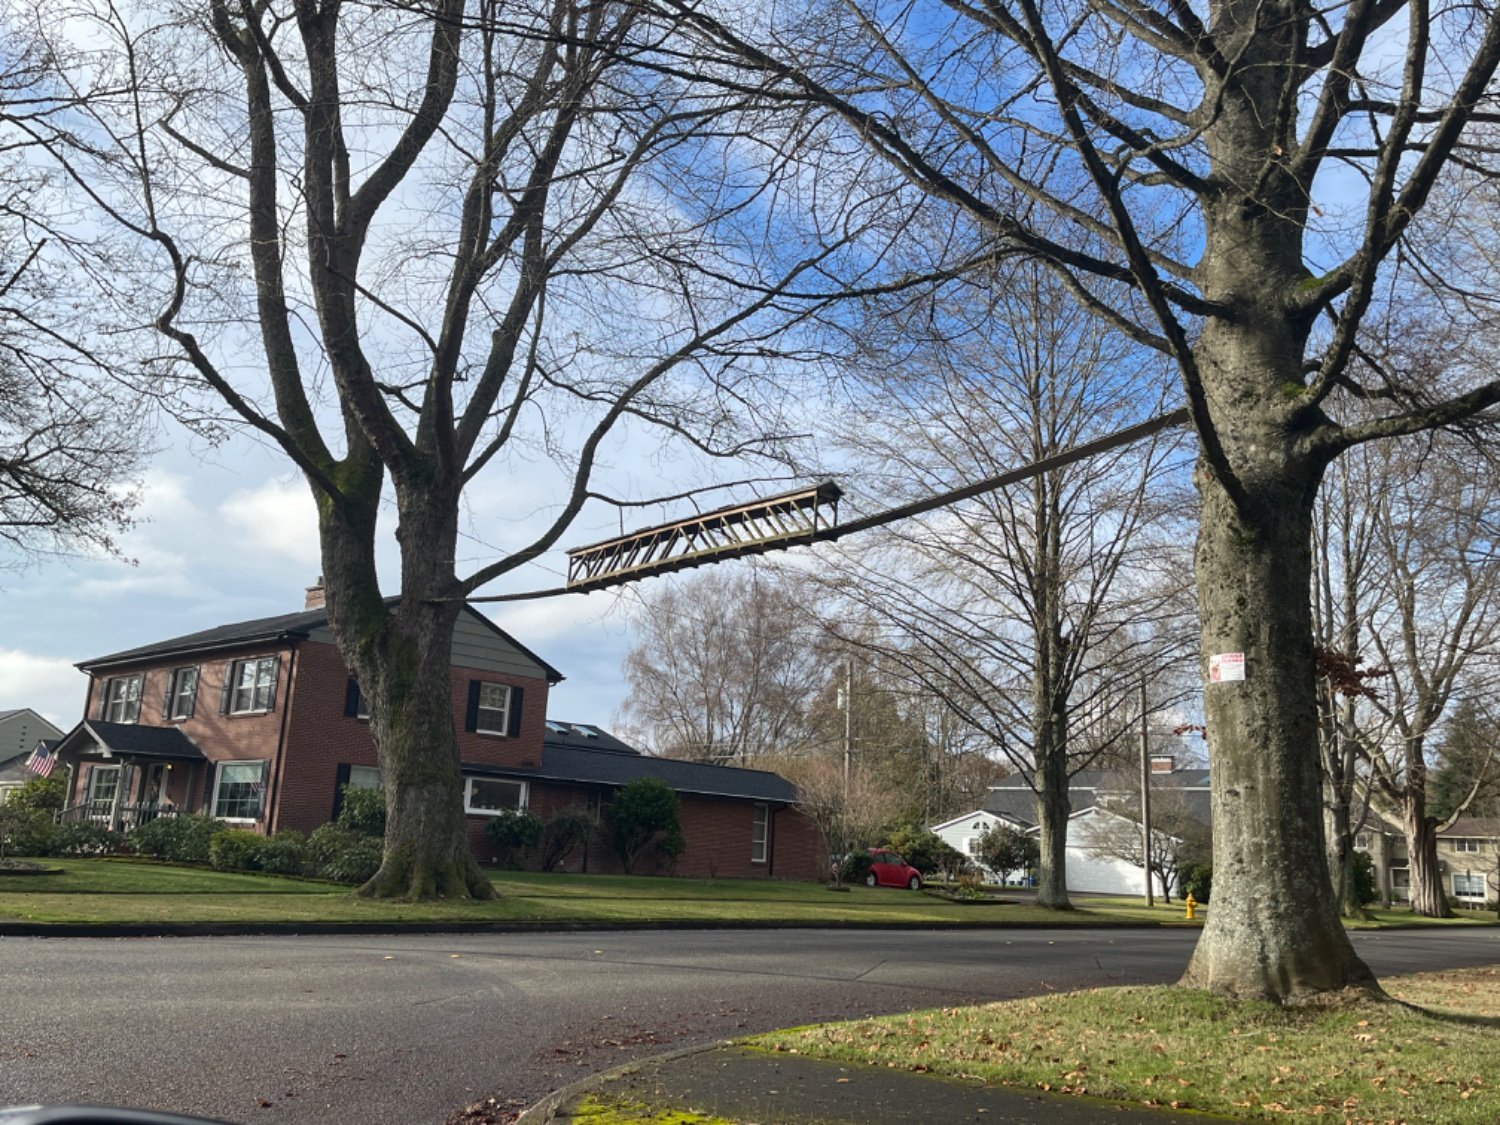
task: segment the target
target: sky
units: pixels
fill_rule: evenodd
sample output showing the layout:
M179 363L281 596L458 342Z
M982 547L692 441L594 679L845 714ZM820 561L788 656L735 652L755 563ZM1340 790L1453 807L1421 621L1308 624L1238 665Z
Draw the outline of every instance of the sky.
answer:
M0 710L29 706L65 730L81 719L87 678L74 665L80 661L222 624L301 610L307 588L320 575L315 512L308 487L275 452L242 435L211 451L195 450L185 434L169 425L163 435L163 447L143 476L139 523L119 540L123 560L96 557L47 558L26 569L0 571ZM549 695L550 716L610 728L625 693L620 667L630 640L628 620L636 595L600 592L524 603L499 603L480 610L568 677ZM492 591L542 589L561 584L563 552L555 552ZM615 529L583 521L564 540L564 546L593 541ZM386 589L396 588L388 526L382 529L381 574ZM471 507L475 529L496 506L490 495L480 491ZM539 516L510 521L506 540ZM465 554L484 558L485 547L471 541ZM486 487L506 489L504 479Z

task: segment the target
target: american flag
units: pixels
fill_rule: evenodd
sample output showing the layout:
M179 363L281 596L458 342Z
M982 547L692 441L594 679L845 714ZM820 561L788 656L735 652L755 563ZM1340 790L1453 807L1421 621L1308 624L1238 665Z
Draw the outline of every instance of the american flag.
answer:
M46 746L40 743L35 748L25 763L26 769L42 777L50 777L56 763L56 755L48 750Z

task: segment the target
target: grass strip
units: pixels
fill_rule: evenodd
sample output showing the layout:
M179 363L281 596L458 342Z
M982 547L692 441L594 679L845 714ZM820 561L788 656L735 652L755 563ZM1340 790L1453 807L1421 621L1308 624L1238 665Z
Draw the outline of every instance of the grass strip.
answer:
M1500 967L1395 978L1383 983L1395 997L1434 1007L1427 1012L1392 1003L1367 1002L1333 1011L1294 1011L1263 1003L1227 1001L1202 991L1171 987L1134 987L1099 990L796 1029L752 1038L747 1043L763 1049L1035 1089L1246 1117L1323 1116L1346 1122L1429 1122L1435 1125L1488 1125L1500 1119Z

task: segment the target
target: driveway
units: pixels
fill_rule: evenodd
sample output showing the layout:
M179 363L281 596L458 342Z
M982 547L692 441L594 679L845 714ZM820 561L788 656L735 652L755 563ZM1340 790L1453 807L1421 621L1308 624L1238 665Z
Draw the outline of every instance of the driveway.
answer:
M491 1095L521 1106L574 1079L642 1055L779 1026L1097 985L1170 982L1182 971L1197 934L1184 931L1078 931L891 932L798 930L526 935L176 939L0 939L0 1104L75 1101L147 1106L244 1122L319 1123L336 1120L384 1125L439 1123L463 1104ZM1500 961L1500 933L1427 930L1355 935L1361 953L1379 974Z

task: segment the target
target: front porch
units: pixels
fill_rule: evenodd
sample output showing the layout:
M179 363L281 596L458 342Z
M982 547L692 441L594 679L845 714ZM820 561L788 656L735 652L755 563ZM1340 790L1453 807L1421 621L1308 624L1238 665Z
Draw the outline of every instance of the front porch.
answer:
M84 720L57 744L58 761L71 771L68 804L58 814L59 824L88 823L120 833L159 818L191 810L190 794L201 790L211 765L198 747L178 728Z

